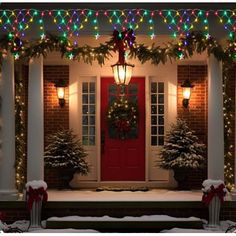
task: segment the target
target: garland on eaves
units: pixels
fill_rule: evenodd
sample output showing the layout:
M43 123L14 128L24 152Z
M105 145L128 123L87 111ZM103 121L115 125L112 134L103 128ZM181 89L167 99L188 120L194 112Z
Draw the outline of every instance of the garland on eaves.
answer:
M15 73L15 121L16 125L15 130L15 151L16 149L15 158L15 172L16 184L16 188L18 192L22 193L25 187L26 179L26 156L25 129L24 116L23 112L25 104L22 100L23 87L22 80L21 76L19 74L21 73Z
M0 48L1 50L0 55L1 59L7 51L10 50L15 59L24 58L28 59L42 55L46 57L49 52L56 51L60 52L62 58L65 57L71 60L83 61L92 64L92 62L97 61L99 65L103 65L106 59L108 59L112 52L116 51L115 44L116 40L114 36L107 42L96 47L88 46L90 45L79 46L72 44L68 38L50 34L42 36L40 40L31 43L24 41L10 33L4 36L0 40ZM184 37L180 38L177 43L168 42L166 47L156 46L154 44L150 47L143 44L138 44L134 42L131 47L128 45L130 51L128 55L132 58L138 58L143 63L150 61L150 63L157 65L161 63L165 64L169 58L169 60L179 60L191 57L195 52L200 53L207 51L208 55L212 54L219 60L225 62L234 62L236 57L236 42L232 40L228 41L228 45L224 48L211 36L202 32L197 31L193 31ZM125 37L121 32L118 37ZM128 33L133 30L127 30Z
M232 164L234 163L234 159L233 152L234 144L233 146L232 141L234 137L232 137L233 133L232 131L233 113L232 99L230 97L230 70L233 68L234 64L224 63L223 66L223 96L224 104L223 108L224 120L224 167L225 179L225 183L228 189L230 190L235 187L234 186L234 177Z

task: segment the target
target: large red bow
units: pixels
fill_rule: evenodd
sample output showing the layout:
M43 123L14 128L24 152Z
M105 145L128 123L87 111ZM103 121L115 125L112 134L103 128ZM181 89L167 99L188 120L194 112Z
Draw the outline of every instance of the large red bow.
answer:
M115 52L117 50L124 53L127 48L128 47L132 48L135 41L135 38L134 33L132 29L128 29L120 33L116 30L114 30L113 34L114 48Z
M213 185L212 185L210 190L209 192L204 194L202 197L202 202L206 204L207 205L209 205L213 198L215 196L219 197L219 198L222 204L224 202L224 198L225 194L224 189L225 188L224 184L222 184L220 185L216 188L215 189Z
M30 186L28 191L27 192L27 197L28 195L27 202L27 206L28 210L31 210L34 202L38 202L42 200L44 202L46 202L48 198L48 195L46 191L43 187L37 188L39 189L34 189Z
M130 131L130 124L126 122L128 121L125 120L120 120L116 122L116 128L119 133L121 133L125 132L125 133Z

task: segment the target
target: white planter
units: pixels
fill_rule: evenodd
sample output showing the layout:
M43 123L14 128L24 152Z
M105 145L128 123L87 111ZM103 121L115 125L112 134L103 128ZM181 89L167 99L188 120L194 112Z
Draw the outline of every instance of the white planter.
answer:
M42 200L38 201L34 201L32 207L32 209L30 211L30 222L29 231L31 231L37 229L42 228L41 224L41 220L42 204Z
M206 227L213 229L218 229L220 225L220 214L221 202L219 197L218 196L214 196L211 201L208 207L209 211L209 217L208 226Z

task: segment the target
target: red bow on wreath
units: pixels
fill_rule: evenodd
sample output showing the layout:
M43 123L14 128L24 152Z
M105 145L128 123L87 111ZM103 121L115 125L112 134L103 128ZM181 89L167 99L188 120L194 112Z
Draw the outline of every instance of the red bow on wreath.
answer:
M37 188L39 189L34 189L30 186L28 191L27 192L28 197L27 202L27 206L28 210L31 210L34 202L39 202L41 200L44 202L46 202L48 198L48 195L46 191L43 187Z
M116 122L116 127L117 131L121 133L122 132L129 132L130 130L130 124L126 123L128 122L124 120L120 120Z
M127 46L131 48L132 48L135 41L135 38L134 33L132 29L128 29L120 33L116 30L114 30L113 35L113 39L115 47L114 48L115 52L117 50L124 53L126 51L127 47Z
M225 188L224 184L222 184L220 185L216 188L215 189L213 185L212 184L210 191L206 193L202 196L202 202L206 204L207 205L209 205L212 200L214 196L218 196L222 204L224 202L224 198L225 194L224 189Z

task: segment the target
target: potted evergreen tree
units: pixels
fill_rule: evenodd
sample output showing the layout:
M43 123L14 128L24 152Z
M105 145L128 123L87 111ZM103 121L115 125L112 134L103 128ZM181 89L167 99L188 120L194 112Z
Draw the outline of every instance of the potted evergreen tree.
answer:
M59 170L59 177L61 182L59 188L66 188L70 187L69 184L75 172L85 175L89 172L88 164L85 159L87 155L80 141L70 128L70 130L65 129L57 132L53 134L48 137L49 143L45 150L44 161L45 167Z
M161 167L165 169L172 169L174 172L174 177L178 183L179 189L186 189L186 182L190 173L190 172L204 168L206 161L204 156L205 148L204 144L199 143L197 135L192 134L195 132L190 129L185 121L181 119L177 119L176 124L173 124L170 130L167 134L166 138L165 143L160 153L161 161Z

